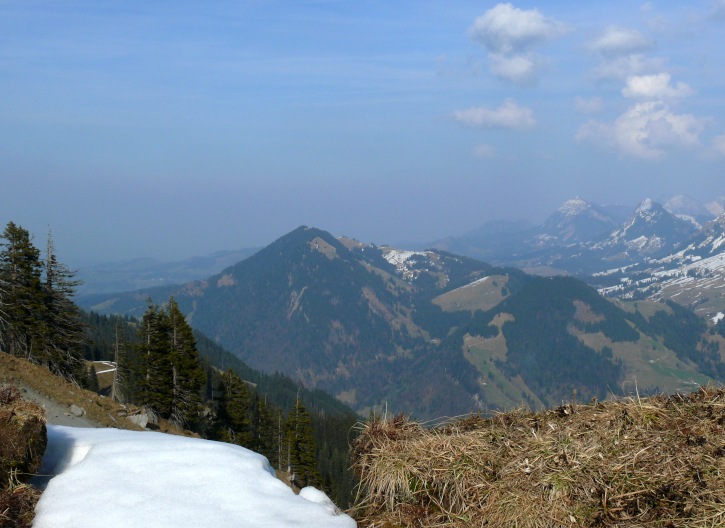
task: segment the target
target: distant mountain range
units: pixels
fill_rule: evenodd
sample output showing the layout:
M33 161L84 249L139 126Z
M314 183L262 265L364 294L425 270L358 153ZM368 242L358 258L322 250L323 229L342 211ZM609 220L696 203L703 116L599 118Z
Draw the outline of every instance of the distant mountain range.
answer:
M472 411L510 408L526 402L533 407L551 406L571 398L601 398L630 391L671 391L725 377L725 366L720 359L720 350L725 351L725 337L709 332L704 320L675 304L608 301L584 283L571 277L534 277L511 267L498 267L440 250L410 251L337 238L319 229L300 227L249 257L203 280L119 294L86 295L79 298L82 307L105 313L142 314L149 298L163 304L172 294L193 325L256 369L287 374L309 387L325 389L363 414L373 409L412 412L423 419ZM582 233L615 219L616 215L578 200L547 227L570 241L586 239ZM655 204L644 204L638 210L643 218L661 214ZM642 236L635 220L621 237ZM512 225L501 224L498 231L511 233Z
M460 237L452 237L432 243L430 246L478 258L484 258L497 265L514 266L541 275L572 274L599 288L602 293L626 299L672 299L686 306L695 308L702 316L713 316L725 310L725 274L721 262L725 244L718 242L722 230L725 199L719 197L705 206L686 196L676 196L663 205L649 199L643 200L634 211L624 217L621 208L599 206L577 197L566 202L541 225L533 226L509 223L507 230L483 228ZM685 281L677 278L690 277Z

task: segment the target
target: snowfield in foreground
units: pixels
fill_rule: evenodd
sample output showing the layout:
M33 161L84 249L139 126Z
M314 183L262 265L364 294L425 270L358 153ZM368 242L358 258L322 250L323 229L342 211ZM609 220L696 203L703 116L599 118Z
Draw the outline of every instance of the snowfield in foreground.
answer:
M89 429L48 425L48 444L40 474L52 475L36 508L35 528L97 528L101 526L117 528L172 528L226 527L243 528L354 528L357 524L348 516L340 513L323 493L313 488L304 488L298 496L275 476L265 457L244 448L223 443L150 432L135 432L110 429Z

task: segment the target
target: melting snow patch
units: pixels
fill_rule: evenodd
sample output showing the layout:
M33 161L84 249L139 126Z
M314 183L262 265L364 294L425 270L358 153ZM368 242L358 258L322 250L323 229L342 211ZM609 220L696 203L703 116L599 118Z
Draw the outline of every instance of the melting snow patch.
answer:
M721 312L718 312L716 316L712 319L713 323L717 323L721 320L725 318L725 313Z
M102 526L117 528L195 528L205 526L220 528L355 528L354 520L338 511L324 493L309 487L298 496L276 477L266 458L245 448L223 443L158 433L48 426L48 446L41 471L54 472L37 506L33 528L95 528Z

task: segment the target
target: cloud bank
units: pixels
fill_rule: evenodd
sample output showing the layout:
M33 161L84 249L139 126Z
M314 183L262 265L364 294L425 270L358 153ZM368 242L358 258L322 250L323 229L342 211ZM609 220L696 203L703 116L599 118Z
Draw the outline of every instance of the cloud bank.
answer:
M624 155L638 158L655 160L664 159L669 148L693 148L701 146L700 135L709 121L707 118L700 118L690 114L677 114L663 101L648 101L637 103L629 108L611 124L594 121L590 121L581 127L576 135L578 141L590 141L596 144L603 143L614 148Z

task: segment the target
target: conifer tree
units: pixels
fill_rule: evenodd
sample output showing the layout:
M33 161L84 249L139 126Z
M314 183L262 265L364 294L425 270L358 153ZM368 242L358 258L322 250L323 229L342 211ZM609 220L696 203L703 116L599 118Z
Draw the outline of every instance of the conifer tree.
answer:
M288 465L288 471L292 474L294 484L301 488L310 485L319 485L321 481L315 454L316 449L310 415L298 396L295 406L288 416L286 427L287 431Z
M0 279L4 287L1 300L6 324L1 330L0 342L5 352L37 362L42 362L43 342L43 333L42 321L44 308L41 277L42 265L38 249L33 246L29 232L10 221L1 236L0 249Z
M167 311L167 316L169 331L169 343L170 347L169 356L172 372L173 399L171 417L176 424L192 427L198 422L203 408L202 393L205 383L205 373L201 363L192 329L187 323L175 300L171 297Z
M150 304L139 325L139 365L140 371L138 403L151 409L159 415L165 418L170 418L173 405L173 372L171 367L169 337L168 327L166 314L156 306Z
M82 282L74 279L74 273L58 261L55 252L52 236L49 231L48 235L45 265L44 324L44 355L47 359L49 368L67 378L81 379L85 369L82 356L82 352L84 329L81 321L80 310L72 299L75 293L75 288Z
M267 403L265 395L264 399L255 393L254 396L254 410L252 418L252 424L253 438L251 449L265 456L271 464L278 464L279 441L278 428L278 422L281 416L279 410L275 409Z
M166 312L153 304L149 306L139 326L139 344L138 361L140 372L138 383L138 402L152 409L163 418L170 419L180 426L194 427L200 418L203 407L202 392L205 382L205 374L199 357L193 332L186 322L175 301L172 297Z
M222 376L217 390L219 397L218 419L220 420L222 431L220 432L221 440L246 447L251 447L253 437L250 413L252 402L251 392L246 382L242 380L231 370L227 370Z

